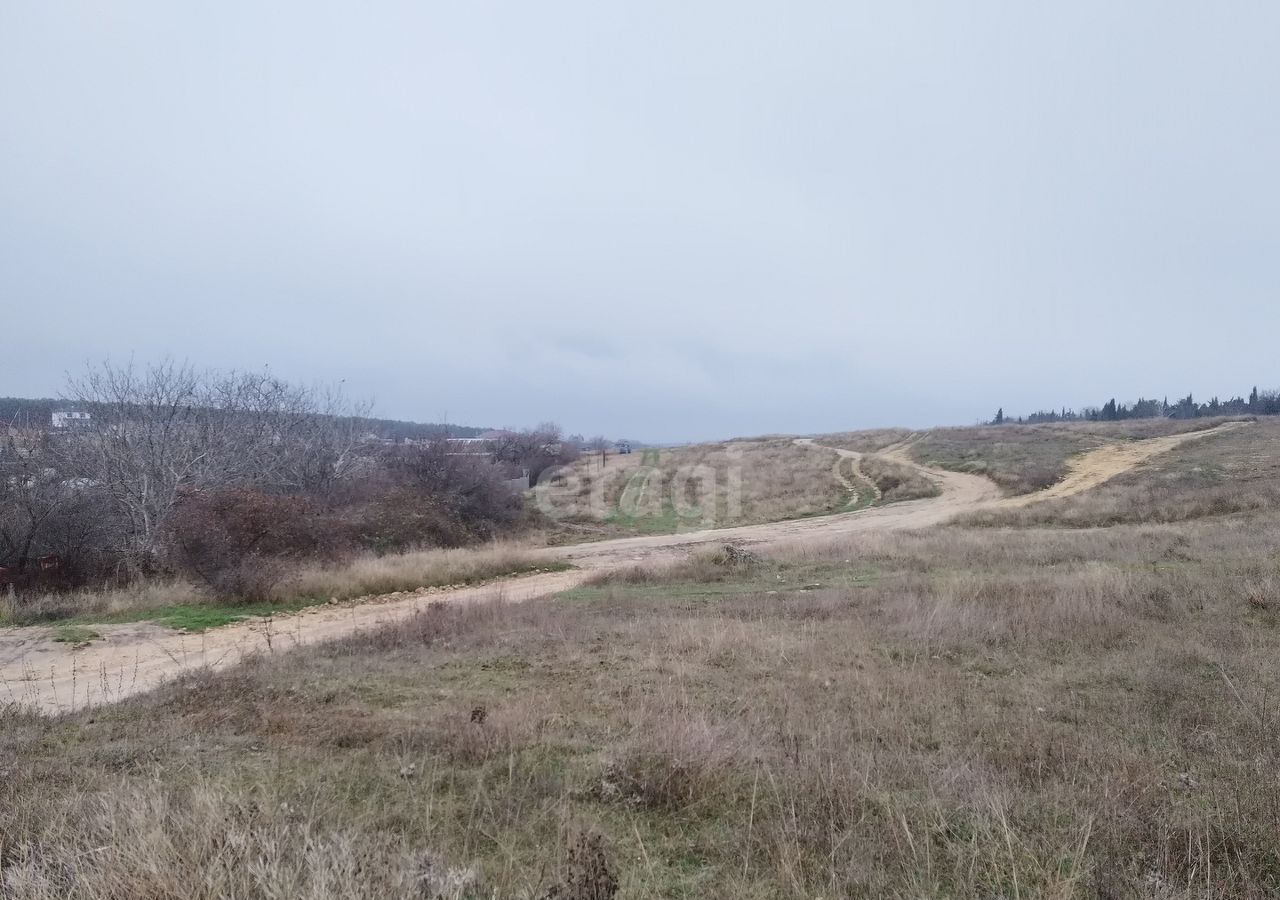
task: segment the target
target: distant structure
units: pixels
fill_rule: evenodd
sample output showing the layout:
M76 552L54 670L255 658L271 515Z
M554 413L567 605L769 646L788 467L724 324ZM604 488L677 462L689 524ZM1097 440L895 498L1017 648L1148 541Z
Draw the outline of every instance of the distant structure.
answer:
M530 477L528 467L518 467L520 474L503 480L503 485L509 489L521 493L530 489Z
M490 430L473 437L449 437L444 439L450 455L492 456L494 452L495 446L498 442L512 436L512 432L501 430Z
M82 411L56 410L51 413L51 426L56 429L62 429L87 426L91 421L91 414Z

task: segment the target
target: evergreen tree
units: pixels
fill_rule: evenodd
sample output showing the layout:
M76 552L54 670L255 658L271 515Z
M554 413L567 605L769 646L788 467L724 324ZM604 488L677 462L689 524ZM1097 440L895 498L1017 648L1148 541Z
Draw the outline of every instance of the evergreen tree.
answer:
M1003 424L1004 418L1003 408L1001 406L998 410L992 423L998 425Z

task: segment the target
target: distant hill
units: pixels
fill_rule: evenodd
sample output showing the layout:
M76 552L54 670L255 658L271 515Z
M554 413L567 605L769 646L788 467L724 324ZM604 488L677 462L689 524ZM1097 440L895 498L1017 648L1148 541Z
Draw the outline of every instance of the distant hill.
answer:
M474 437L492 429L484 427L434 423L422 423L400 420L371 418L362 421L366 422L369 431L381 438L397 441L409 439L420 439L436 437L469 438Z
M456 437L474 437L490 429L485 427L432 423L423 423L391 419L369 418L361 421L368 430L379 437L395 441L443 436ZM55 410L75 405L67 401L48 398L30 398L0 397L0 425L46 426L50 424L51 413Z
M62 401L48 398L38 398L34 399L7 397L0 397L0 425L49 425L51 413L62 405Z

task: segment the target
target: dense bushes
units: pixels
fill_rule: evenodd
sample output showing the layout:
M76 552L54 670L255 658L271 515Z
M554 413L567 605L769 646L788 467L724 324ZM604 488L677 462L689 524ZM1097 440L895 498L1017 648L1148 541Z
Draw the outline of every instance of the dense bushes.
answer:
M379 456L377 470L352 487L353 501L344 514L354 542L365 549L384 553L421 545L455 547L495 537L517 525L522 509L521 496L503 483L508 470L484 457L450 454L444 444L387 449Z
M335 526L332 517L322 512L310 498L302 496L275 495L243 486L191 492L181 500L170 523L167 541L175 569L199 577L221 596L260 596L265 594L283 574L288 561L347 550L345 538Z
M301 561L341 559L361 551L387 552L422 546L455 547L509 532L521 519L521 496L504 482L519 471L518 461L499 462L483 454L456 454L445 441L392 445L361 432L359 410L330 392L294 387L266 375L199 372L165 363L144 371L103 366L71 386L79 407L92 414L80 427L57 432L46 427L9 428L0 436L0 586L42 590L125 582L152 575L179 575L207 585L220 597L261 597ZM541 451L557 442L559 435L538 433L531 441Z

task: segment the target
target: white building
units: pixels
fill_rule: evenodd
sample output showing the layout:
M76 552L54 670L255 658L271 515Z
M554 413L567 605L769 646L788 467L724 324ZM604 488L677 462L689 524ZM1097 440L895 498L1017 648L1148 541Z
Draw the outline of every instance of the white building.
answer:
M51 417L51 423L54 428L61 429L71 427L88 425L91 419L90 413L78 411L53 411Z

